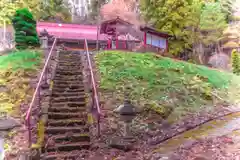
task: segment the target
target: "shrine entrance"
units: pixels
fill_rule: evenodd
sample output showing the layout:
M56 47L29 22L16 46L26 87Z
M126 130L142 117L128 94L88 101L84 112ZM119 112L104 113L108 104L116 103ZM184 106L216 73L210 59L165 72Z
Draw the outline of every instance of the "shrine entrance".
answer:
M139 44L143 39L144 34L141 32L139 32L136 34L134 35L130 33L133 32L131 33L137 32L134 28L133 30L133 25L117 17L116 19L110 20L105 21L101 23L100 30L100 34L104 34L107 35L108 39L106 48L103 49L115 49L126 50L130 50Z

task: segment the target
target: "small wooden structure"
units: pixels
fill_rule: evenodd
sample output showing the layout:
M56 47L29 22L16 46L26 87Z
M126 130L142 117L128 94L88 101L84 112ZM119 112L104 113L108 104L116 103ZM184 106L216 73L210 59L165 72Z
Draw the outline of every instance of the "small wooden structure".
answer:
M107 45L104 49L132 50L138 46L142 44L144 48L146 48L150 46L154 48L156 48L160 50L168 51L168 39L169 35L165 33L161 32L159 32L156 30L150 27L144 26L139 27L141 28L134 28L134 25L117 17L116 19L108 20L101 23L100 30L100 34L104 34L108 36L108 40Z

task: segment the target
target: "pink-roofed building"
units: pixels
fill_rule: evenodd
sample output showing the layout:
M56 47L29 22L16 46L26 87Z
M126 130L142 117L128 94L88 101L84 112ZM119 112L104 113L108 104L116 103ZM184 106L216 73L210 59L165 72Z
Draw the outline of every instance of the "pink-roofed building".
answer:
M96 48L97 34L97 26L93 25L89 25L71 24L67 24L63 23L59 24L60 23L42 22L37 22L37 31L39 35L44 29L51 35L58 38L59 38L60 43L62 41L66 42L68 47L69 46L76 48L83 48L84 46L84 39L87 39L89 43L89 48L93 48L92 49ZM107 43L108 36L107 35L99 34L99 42L105 44L103 43Z

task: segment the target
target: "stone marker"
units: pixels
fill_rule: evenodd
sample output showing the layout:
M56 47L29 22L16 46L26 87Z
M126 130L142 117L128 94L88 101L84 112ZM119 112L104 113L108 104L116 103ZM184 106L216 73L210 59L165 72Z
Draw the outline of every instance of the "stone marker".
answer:
M4 140L1 136L0 138L0 160L4 160L4 153L5 155L4 150Z
M0 131L7 131L12 129L16 127L19 127L20 125L20 123L13 119L9 118L7 119L0 119Z

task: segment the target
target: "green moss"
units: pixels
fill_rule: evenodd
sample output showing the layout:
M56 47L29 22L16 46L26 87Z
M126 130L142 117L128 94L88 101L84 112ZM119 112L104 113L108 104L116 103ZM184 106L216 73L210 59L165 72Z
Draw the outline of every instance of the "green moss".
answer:
M26 98L30 93L32 96L32 91L29 85L30 77L31 75L35 74L41 62L42 57L40 53L41 52L30 50L24 50L26 51L15 52L2 56L0 56L0 81L1 89L3 90L0 94L0 111L2 115L8 114L16 116L20 116L19 113L19 105L26 100Z
M201 110L203 105L213 106L213 99L216 100L216 96L213 96L213 92L218 94L227 99L228 97L228 91L230 86L239 86L236 80L237 78L239 81L239 77L233 74L219 71L210 68L168 58L162 57L157 57L151 53L139 54L130 52L130 53L118 51L106 51L96 55L95 57L97 68L99 71L101 77L100 86L100 91L104 93L104 100L106 101L110 98L121 100L126 88L130 88L128 91L129 97L136 106L146 108L150 107L162 116L170 115L175 118L179 118L190 112L197 112Z

